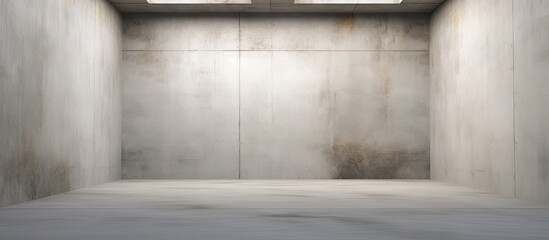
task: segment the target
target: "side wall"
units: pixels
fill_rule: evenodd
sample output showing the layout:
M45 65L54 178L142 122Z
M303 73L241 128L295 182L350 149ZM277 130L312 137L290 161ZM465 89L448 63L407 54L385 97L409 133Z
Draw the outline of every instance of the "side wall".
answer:
M523 198L541 200L549 203L549 76L549 1L541 0L514 0L514 62L515 70L514 74L515 82L515 135L516 149L515 153L516 163L516 196Z
M315 15L230 14L226 15L129 15L124 17L123 104L123 178L429 178L429 91L428 15Z
M120 80L119 67L121 56L121 18L115 9L105 1L87 0L70 1L50 0L0 0L0 137L0 207L117 179L120 175Z
M543 104L549 100L549 74L547 68L549 47L546 43L549 39L549 2L530 0L448 0L431 17L431 148L431 175L433 179L486 190L509 196L549 201L548 177L549 135L548 124L549 112Z

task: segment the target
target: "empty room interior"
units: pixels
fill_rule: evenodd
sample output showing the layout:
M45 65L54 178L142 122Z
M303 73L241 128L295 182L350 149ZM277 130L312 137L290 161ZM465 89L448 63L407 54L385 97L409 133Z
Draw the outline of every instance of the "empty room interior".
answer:
M219 240L270 239L335 239L549 239L549 0L0 0L0 239L36 239L47 240L84 239L198 239Z

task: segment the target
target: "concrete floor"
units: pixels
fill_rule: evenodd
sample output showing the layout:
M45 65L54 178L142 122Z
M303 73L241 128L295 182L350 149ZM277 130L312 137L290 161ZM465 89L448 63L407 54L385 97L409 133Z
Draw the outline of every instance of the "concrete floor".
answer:
M499 239L549 239L549 207L526 201L496 196L476 190L429 181L371 180L205 180L180 181L121 181L104 184L8 207L0 210L0 239L133 239L224 239L315 239Z

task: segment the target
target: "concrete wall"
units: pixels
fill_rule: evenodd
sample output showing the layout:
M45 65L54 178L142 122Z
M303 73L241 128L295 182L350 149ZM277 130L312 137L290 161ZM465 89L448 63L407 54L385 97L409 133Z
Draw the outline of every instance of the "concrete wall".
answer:
M514 0L513 4L514 14L514 49L515 121L515 136L516 148L515 152L516 170L516 197L539 200L549 203L549 107L547 103L549 103L549 1L541 0Z
M304 15L234 14L227 15L129 15L124 18L122 169L122 178L429 178L429 90L428 15Z
M88 0L69 1L51 0L0 0L0 137L0 207L117 179L120 175L120 86L119 62L121 58L121 21L117 11L104 1Z
M548 72L547 68L549 32L548 15L549 2L528 0L488 0L484 1L464 0L448 0L432 15L431 22L431 153L431 175L433 179L486 190L509 196L549 201L548 177L549 171L548 163L549 135L547 122L549 114L543 104L548 100Z

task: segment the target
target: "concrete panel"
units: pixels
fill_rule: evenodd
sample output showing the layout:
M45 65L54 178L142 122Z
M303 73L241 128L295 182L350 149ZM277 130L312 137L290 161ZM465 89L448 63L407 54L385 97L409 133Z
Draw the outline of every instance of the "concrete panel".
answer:
M110 4L100 1L97 5L96 11L95 38L96 43L104 42L109 44L95 44L93 49L97 59L95 63L95 78L103 80L94 83L94 121L94 184L103 183L120 179L121 172L121 79L120 71L122 56L122 21L113 21L107 16L116 16L118 13Z
M292 52L259 51L242 53L241 64L241 178L429 178L429 173L428 56L427 52Z
M385 14L375 15L300 15L292 14L274 15L244 14L240 20L241 32L241 50L428 50L429 39L428 34L429 28L427 15L389 15Z
M288 179L303 178L330 178L332 174L328 154L331 149L333 122L332 109L333 95L330 90L329 83L329 78L326 71L329 67L330 52L267 52L242 52L241 61L241 178L284 178Z
M238 106L239 102L238 91L238 52L230 51L126 51L124 55L123 72L124 77L123 86L123 178L238 178L238 139L239 133Z
M90 0L82 1L33 1L29 0L15 1L0 0L0 7L0 108L0 184L0 207L51 195L119 178L117 164L105 168L106 163L118 161L120 140L118 136L120 118L115 115L95 115L100 112L116 113L120 104L117 85L119 80L117 64L119 60L121 21L116 11L107 2ZM103 31L97 31L96 24L110 26ZM103 129L114 132L108 137L102 137ZM110 104L96 105L107 100ZM94 51L104 47L105 51ZM103 173L94 173L94 171L106 171Z
M330 78L336 97L334 101L335 121L335 133L333 147L338 172L337 178L429 178L429 103L428 88L429 80L427 52L391 52L384 52L334 53L330 70Z
M496 192L508 196L513 196L515 191L514 175L513 118L513 56L512 1L493 0L489 1L453 0L445 2L433 15L431 21L431 143L432 175L433 179Z
M124 50L238 50L239 42L239 19L237 14L218 15L210 15L206 16L197 14L193 15L145 15L129 15L125 17L123 32L124 30L123 46Z
M515 105L516 177L517 197L549 202L549 113L547 105L549 98L549 6L549 2L543 1L528 0L526 1L514 1L514 48Z

